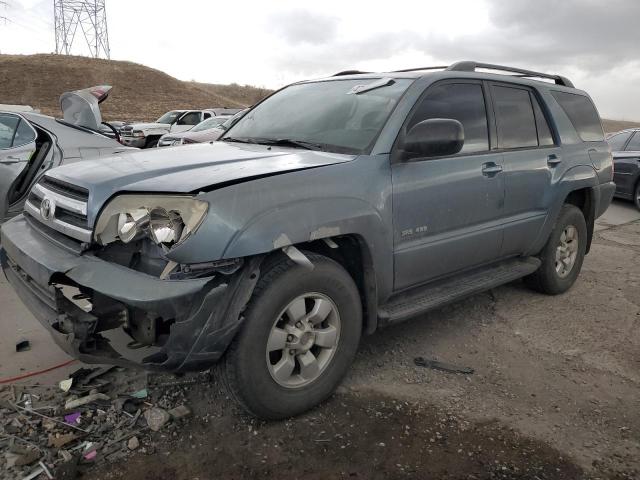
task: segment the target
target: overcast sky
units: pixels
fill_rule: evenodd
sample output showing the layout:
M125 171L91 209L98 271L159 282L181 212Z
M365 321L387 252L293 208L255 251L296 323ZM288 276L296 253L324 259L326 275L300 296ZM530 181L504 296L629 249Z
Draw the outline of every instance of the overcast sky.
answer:
M325 0L318 2L279 0L242 0L222 1L200 0L106 0L112 59L134 61L162 70L180 79L216 83L239 83L274 88L301 79L328 75L344 69L383 70L444 64L463 59L500 63L563 74L591 94L604 118L640 120L640 0L415 0L371 1ZM53 0L8 0L7 8L0 7L0 16L8 16L9 22L0 25L0 53L26 53L54 52ZM77 54L87 53L80 42L77 36Z

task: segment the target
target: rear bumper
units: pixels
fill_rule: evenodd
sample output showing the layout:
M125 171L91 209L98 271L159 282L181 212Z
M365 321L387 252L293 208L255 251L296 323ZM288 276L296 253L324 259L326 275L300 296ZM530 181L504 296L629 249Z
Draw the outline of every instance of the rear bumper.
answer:
M249 299L258 276L256 258L232 276L216 276L192 280L166 281L108 262L88 253L79 255L55 244L33 227L22 215L2 225L0 259L6 277L21 299L64 351L87 363L107 363L126 366L139 366L149 369L177 372L206 369L220 358L240 327L239 312ZM140 314L168 326L161 340L142 347L129 334ZM66 287L79 289L90 298L89 309L84 309L63 293Z

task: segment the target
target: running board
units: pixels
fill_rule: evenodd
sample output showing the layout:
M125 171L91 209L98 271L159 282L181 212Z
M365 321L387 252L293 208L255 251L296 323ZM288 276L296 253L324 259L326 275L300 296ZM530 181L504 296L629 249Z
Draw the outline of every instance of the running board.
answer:
M536 271L541 263L539 259L534 257L513 259L452 277L442 281L437 281L425 286L416 287L392 297L389 302L379 308L378 315L381 324L399 322L460 299L501 285L528 275Z

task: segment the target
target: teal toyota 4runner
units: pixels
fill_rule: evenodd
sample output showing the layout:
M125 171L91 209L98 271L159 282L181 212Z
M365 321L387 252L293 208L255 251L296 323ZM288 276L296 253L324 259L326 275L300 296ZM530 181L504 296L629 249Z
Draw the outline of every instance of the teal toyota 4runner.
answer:
M589 96L563 77L514 68L465 61L446 67L379 73L343 72L326 79L300 82L281 89L251 109L218 142L129 153L52 169L31 189L23 214L1 226L2 267L13 288L63 349L81 360L179 372L217 368L226 387L249 413L272 420L304 412L332 394L353 361L361 336L466 296L520 278L540 292L560 295L574 284L591 243L595 219L606 210L614 192L612 160L598 114Z

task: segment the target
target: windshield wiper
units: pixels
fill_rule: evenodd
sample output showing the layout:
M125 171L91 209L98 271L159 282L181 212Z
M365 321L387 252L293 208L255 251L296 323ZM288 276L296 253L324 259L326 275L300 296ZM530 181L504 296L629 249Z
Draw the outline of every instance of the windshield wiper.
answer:
M266 145L288 146L293 147L302 148L310 150L324 150L324 146L322 144L300 140L284 138L273 139L269 138L255 138L255 143Z
M220 140L222 141L228 142L243 143L251 144L258 143L251 139L247 138L227 137L225 137Z

